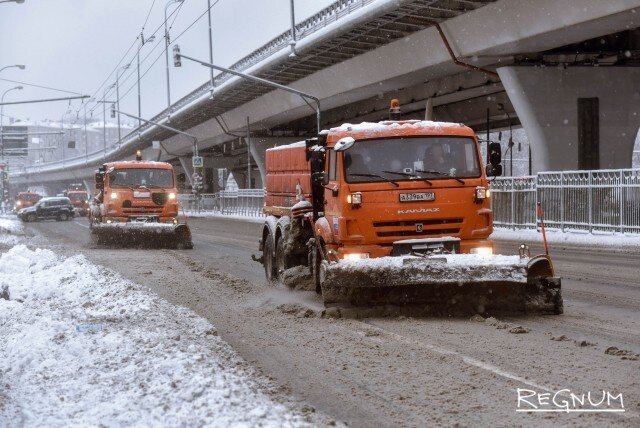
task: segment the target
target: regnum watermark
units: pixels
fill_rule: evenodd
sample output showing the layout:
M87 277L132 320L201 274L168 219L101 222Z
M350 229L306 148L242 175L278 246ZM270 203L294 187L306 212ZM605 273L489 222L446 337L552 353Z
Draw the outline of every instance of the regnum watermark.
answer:
M563 389L553 392L540 392L528 389L517 388L517 405L516 412L530 413L543 412L574 413L608 413L625 412L623 397L622 393L617 393L605 390L582 392L578 393L574 392L569 389Z

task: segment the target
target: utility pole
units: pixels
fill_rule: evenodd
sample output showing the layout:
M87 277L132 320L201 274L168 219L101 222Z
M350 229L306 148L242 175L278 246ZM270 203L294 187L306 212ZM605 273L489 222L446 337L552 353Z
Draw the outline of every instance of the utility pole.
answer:
M208 8L207 10L208 14L208 23L209 45L209 55L210 63L213 63L213 44L212 35L211 12L211 7L210 0L207 0ZM213 68L210 68L210 87L211 85L210 93L210 97L213 98L214 91L215 85L214 81Z
M116 97L117 110L121 109L120 108L119 103L120 99L119 94L119 85L120 71L124 71L130 67L130 63L124 66L116 72L116 93L117 99ZM119 112L117 117L118 133L118 147L122 146L121 145L121 131L120 116Z
M252 188L251 181L251 147L250 124L250 119L248 115L247 118L247 138L246 136L247 142L247 159L248 163L247 170L247 186L250 190Z

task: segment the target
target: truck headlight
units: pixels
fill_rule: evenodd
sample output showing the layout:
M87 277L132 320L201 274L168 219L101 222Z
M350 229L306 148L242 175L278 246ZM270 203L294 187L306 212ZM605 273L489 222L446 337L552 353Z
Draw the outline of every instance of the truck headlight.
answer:
M113 200L117 199L118 195L117 192L111 192L110 197Z
M477 186L475 190L475 198L476 202L481 202L490 197L490 189L481 186Z
M348 253L350 254L345 254L343 255L343 259L349 261L355 261L369 258L369 254L367 253Z
M472 248L470 251L471 254L476 254L485 256L492 255L493 255L493 248L491 247L475 247L477 248Z
M16 204L17 207L19 207L23 204L22 203L21 201L17 201Z
M347 195L347 203L351 204L353 206L352 207L356 208L360 206L362 202L362 195L360 192L356 192L351 194Z
M168 199L171 200L175 200L176 198L176 194L172 192L168 194Z

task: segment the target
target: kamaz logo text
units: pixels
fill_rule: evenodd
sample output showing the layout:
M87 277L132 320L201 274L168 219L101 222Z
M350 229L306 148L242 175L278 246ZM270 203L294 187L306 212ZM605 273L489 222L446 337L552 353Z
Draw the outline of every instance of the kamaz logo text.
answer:
M420 208L418 209L414 209L398 210L398 214L410 214L429 213L436 213L440 211L440 208Z

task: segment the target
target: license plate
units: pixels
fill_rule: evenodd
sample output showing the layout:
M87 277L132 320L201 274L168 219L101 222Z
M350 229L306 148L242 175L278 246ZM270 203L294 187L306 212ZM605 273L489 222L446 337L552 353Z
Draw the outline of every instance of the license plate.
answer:
M400 193L400 202L426 201L435 201L435 193L431 192L426 192L424 193Z
M147 198L151 196L150 192L146 192L134 191L134 197L137 198Z

